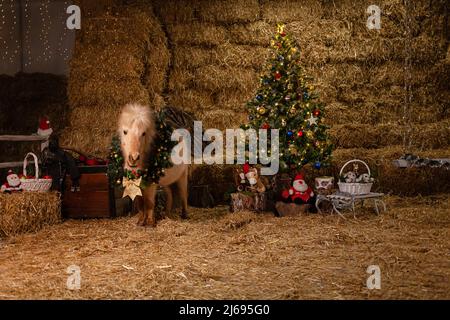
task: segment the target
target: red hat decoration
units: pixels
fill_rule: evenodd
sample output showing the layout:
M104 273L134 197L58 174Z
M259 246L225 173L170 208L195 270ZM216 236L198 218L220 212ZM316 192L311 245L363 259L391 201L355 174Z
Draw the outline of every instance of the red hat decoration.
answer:
M40 119L39 128L39 129L43 130L47 130L50 129L50 121L46 118L48 117L43 117Z
M303 180L304 182L304 175L300 173L301 174L297 174L294 179L294 181Z

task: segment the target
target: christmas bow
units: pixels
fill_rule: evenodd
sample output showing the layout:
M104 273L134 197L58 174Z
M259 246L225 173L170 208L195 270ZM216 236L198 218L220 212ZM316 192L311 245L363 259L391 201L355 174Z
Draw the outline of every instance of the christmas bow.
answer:
M123 198L128 196L133 200L134 200L136 196L142 196L142 192L140 186L142 178L141 176L139 179L129 179L125 177L124 177L122 185L123 184L124 189Z

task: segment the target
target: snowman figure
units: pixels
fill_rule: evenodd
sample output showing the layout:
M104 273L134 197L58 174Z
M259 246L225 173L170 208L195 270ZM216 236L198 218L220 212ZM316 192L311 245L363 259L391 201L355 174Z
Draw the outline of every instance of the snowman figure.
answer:
M7 176L7 182L2 185L0 189L1 192L11 192L18 191L22 190L21 186L21 182L18 175L12 172L12 170L9 170Z

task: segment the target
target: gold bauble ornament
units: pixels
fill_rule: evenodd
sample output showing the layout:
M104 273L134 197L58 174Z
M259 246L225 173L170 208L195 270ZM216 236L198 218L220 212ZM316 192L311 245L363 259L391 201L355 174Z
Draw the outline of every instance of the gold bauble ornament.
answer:
M261 106L257 108L258 113L262 115L266 113L266 108L263 106Z
M289 145L288 149L289 151L292 155L296 155L297 153L297 149L295 145L291 144L292 145Z

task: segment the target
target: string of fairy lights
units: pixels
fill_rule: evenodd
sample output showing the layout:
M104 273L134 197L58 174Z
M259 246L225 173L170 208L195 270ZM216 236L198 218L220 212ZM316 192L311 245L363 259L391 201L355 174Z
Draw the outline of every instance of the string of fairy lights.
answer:
M51 12L52 0L42 0L39 2L32 0L0 0L0 61L4 64L13 64L21 61L22 65L22 69L27 69L33 66L33 64L50 63L54 58L63 59L66 63L70 57L70 49L67 44L68 31L66 25L66 9L70 4L68 0L63 1L63 6L59 0L60 9L57 19L52 19ZM39 40L38 45L35 37Z
M24 67L27 67L31 65L31 45L30 36L32 24L31 23L31 15L30 11L29 2L28 1L24 1L23 10L23 17L24 21L22 23L24 27L24 38L22 46L25 54L23 54L24 59L23 63Z
M19 54L20 48L20 41L15 37L15 33L17 26L17 15L14 0L9 0L8 2L4 2L0 3L0 14L2 18L0 26L0 41L2 45L4 53L2 56L3 60L9 60L7 61L13 64L15 55ZM11 27L6 27L8 19L12 19L12 23ZM12 46L8 39L14 39L14 44L13 42ZM2 36L5 30L7 30L6 36Z
M63 31L60 34L58 41L57 48L58 46L58 55L63 58L66 62L69 58L69 50L66 45L65 47L64 44L64 40L66 39L67 35L67 28L65 27L66 15L65 11L61 10L58 23L64 27L62 27ZM69 5L69 1L64 1L64 6L66 9Z

